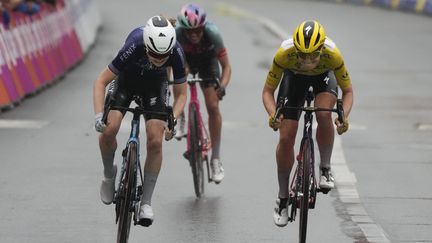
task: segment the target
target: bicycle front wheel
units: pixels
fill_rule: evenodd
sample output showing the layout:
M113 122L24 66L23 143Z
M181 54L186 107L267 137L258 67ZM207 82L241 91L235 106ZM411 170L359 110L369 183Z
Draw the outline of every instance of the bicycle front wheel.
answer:
M199 128L198 120L198 116L196 106L192 105L189 112L189 120L190 142L190 160L193 177L194 187L196 197L200 198L204 193L204 175L203 164L202 151L200 145L200 136L201 136Z
M312 170L311 166L313 157L312 156L312 147L313 145L309 139L305 139L303 143L302 150L302 157L303 159L302 164L303 170L298 173L302 173L302 177L301 188L302 195L300 199L300 211L299 234L299 243L306 243L307 225L308 221L309 201L309 191L311 183L311 170Z
M137 148L135 143L129 143L127 153L125 160L126 165L125 169L124 174L121 179L121 184L117 203L119 203L118 212L118 222L117 243L127 243L131 224L132 212L131 208L132 202L132 193L136 177L134 173L136 164L137 154Z

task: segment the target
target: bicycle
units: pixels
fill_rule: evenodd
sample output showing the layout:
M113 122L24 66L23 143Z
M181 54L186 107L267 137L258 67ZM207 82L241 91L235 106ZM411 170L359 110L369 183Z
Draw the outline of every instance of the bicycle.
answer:
M187 133L183 137L187 137L187 150L183 155L190 163L193 177L194 189L197 198L200 198L204 193L204 161L207 169L207 180L209 184L213 181L211 175L208 156L208 152L211 148L211 142L209 138L208 131L204 124L200 110L200 102L199 102L196 84L205 81L216 81L215 89L219 88L220 84L218 79L205 79L199 78L195 75L187 79L190 92L190 97L188 107Z
M318 187L315 175L315 167L314 144L312 134L313 112L328 111L337 113L339 121L342 125L343 121L344 113L341 99L337 99L336 109L321 108L311 106L311 104L314 99L313 87L310 87L306 95L306 106L302 107L290 107L286 105L287 101L287 97L281 97L278 102L274 120L278 119L284 110L300 110L305 112L304 117L304 121L303 136L301 140L299 153L296 158L297 164L293 177L290 182L288 203L291 207L288 217L289 222L294 222L298 208L300 212L299 233L299 242L304 243L306 241L308 214L309 208L315 208L316 198L317 192L328 193L331 189L320 188Z
M122 162L120 176L120 180L116 186L116 189L113 203L115 204L116 222L118 224L117 237L117 243L127 243L131 224L132 214L133 216L134 225L139 224L139 215L140 201L143 191L142 187L143 183L143 177L140 160L140 143L139 139L140 117L142 115L159 115L167 118L168 123L167 125L170 130L174 131L174 119L171 106L167 106L166 112L157 112L144 110L142 107L141 97L134 97L134 101L139 105L137 107L133 108L117 106L110 106L110 94L106 96L103 120L106 125L106 123L109 110L118 110L133 113L133 118L131 122L131 132L125 148L122 152L123 161ZM109 89L108 92L113 91Z

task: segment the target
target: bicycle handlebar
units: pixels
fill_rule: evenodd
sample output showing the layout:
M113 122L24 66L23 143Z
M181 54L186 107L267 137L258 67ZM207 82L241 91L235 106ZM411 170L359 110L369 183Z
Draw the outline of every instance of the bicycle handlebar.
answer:
M308 106L300 107L292 107L286 106L286 99L282 97L281 97L277 105L277 108L272 122L274 122L281 116L283 111L286 110L295 110L299 111L299 110L312 113L312 112L327 111L333 112L337 113L339 122L343 124L344 119L344 115L343 104L342 99L337 99L337 101L336 108L328 109L330 108L324 108ZM273 128L274 132L275 131L279 130L277 128Z
M132 108L128 107L116 106L107 106L104 111L103 118L102 118L104 123L106 124L107 120L108 112L110 110L115 110L129 112L133 113L135 115L156 115L164 117L167 121L169 130L173 130L175 125L174 117L172 108L171 106L167 106L166 108L166 112L161 112L145 110L145 109L139 106Z
M221 87L220 80L217 78L205 78L193 77L191 78L187 78L186 80L187 84L191 85L197 83L211 81L215 81L215 85L216 84L214 88L216 90L220 88ZM173 80L168 80L168 85L172 85L175 84ZM219 100L222 100L222 98L219 98Z
M188 84L204 82L211 81L216 81L216 87L214 88L219 88L220 86L220 82L218 78L198 78L195 77L191 78L187 78L186 81ZM168 80L168 84L170 85L175 84L173 80Z

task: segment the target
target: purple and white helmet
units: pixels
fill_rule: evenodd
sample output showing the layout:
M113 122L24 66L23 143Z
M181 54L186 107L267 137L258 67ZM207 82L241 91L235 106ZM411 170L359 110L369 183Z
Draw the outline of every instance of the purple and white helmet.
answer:
M181 26L188 29L192 29L201 27L205 25L206 21L206 12L199 6L195 4L187 4L182 7L182 8L177 18Z

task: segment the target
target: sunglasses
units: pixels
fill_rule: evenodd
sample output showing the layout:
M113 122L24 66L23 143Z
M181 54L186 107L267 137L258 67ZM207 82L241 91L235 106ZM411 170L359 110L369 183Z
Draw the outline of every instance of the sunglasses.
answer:
M304 59L314 59L318 58L321 54L321 51L315 51L311 53L305 53L298 51L297 50L297 54L299 58Z
M159 54L152 51L148 49L147 50L147 54L151 57L157 59L164 59L168 57L172 54L172 49L170 52L163 54Z
M203 27L197 27L199 28L185 29L184 30L186 34L196 34L197 34L197 35L202 33L204 29Z

